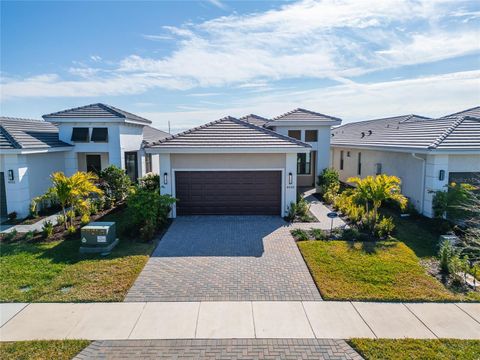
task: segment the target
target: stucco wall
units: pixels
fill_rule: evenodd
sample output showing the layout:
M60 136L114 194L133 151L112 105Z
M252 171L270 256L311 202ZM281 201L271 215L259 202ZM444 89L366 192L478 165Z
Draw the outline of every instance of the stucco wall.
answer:
M61 171L63 172L65 167L64 154L61 152L53 153L37 154L31 154L26 156L28 166L29 180L30 194L31 198L44 194L45 192L51 185L50 175L54 172Z
M480 153L475 155L448 155L448 172L480 172Z
M340 180L344 182L350 177L358 176L357 169L358 153L361 152L362 164L362 169L360 177L376 174L376 163L382 163L382 173L399 177L402 181L402 193L409 198L412 204L421 212L422 206L423 170L424 163L420 160L416 159L409 153L403 153L384 151L363 150L350 148L342 148L336 147L332 149L332 166L339 172ZM340 150L344 150L344 169L340 170ZM347 157L347 151L350 151L350 157Z
M252 169L285 168L285 154L171 154L171 167L174 169Z

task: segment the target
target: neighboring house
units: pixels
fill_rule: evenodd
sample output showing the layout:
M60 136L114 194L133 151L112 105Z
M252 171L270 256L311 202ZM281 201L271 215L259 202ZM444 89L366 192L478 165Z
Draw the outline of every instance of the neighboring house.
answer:
M331 126L340 124L340 119L302 109L297 109L270 120L252 114L240 119L227 117L161 140L146 147L147 153L160 155L161 193L173 195L179 200L172 212L172 216L192 214L264 214L286 216L291 203L296 201L297 187L304 186L314 186L316 176L329 164L329 149Z
M409 115L351 123L334 128L331 135L331 166L339 172L341 181L345 182L350 177L357 176L362 177L384 173L397 176L402 180L402 193L406 195L418 211L429 217L433 216L432 205L433 191L444 190L448 182L471 182L478 181L480 174L480 106L437 119L431 119L416 115Z
M151 127L151 121L105 104L93 104L42 116L46 121L0 117L0 192L1 204L0 213L2 217L11 212L16 212L19 217L28 216L31 199L44 193L51 184L49 176L53 171L64 171L68 176L77 171L92 171L97 172L112 164L124 169L133 181L149 172L159 173L158 156L145 153L144 148L147 144L171 135Z

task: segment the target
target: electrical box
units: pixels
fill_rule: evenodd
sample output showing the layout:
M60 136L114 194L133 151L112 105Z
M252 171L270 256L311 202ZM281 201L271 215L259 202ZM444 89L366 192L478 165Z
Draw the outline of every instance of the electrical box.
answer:
M116 237L116 227L115 222L93 222L81 228L81 244L80 253L109 253L112 248L118 243L118 239Z

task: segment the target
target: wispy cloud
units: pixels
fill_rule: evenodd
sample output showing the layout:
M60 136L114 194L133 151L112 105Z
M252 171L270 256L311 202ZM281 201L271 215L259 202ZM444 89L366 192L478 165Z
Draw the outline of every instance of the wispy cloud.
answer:
M227 9L227 6L222 1L218 0L207 0L207 2L213 5L218 8L222 9L223 10Z
M145 34L140 35L145 39L148 40L154 41L158 41L173 40L174 38L173 36L169 35L161 35Z
M468 1L396 0L326 0L320 1L305 0L284 5L274 10L243 15L234 14L199 23L187 23L182 26L162 26L164 34L141 36L150 40L175 39L177 48L165 56L158 57L130 54L109 68L108 72L79 68L70 69L69 75L79 78L66 80L59 75L46 74L47 79L33 78L3 80L2 92L3 98L21 97L86 96L137 94L154 88L179 89L232 87L266 89L271 82L288 79L325 78L347 82L354 76L384 69L431 62L470 54L480 51L477 28L473 21L463 22L473 16ZM91 61L106 63L100 56L92 55Z

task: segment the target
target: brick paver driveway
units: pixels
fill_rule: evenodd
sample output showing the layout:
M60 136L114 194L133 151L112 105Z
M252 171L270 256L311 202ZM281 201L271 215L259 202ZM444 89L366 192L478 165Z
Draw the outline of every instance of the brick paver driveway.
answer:
M210 301L231 300L322 300L299 251L282 219L278 217L262 216L190 216L177 218L162 239L142 272L127 295L125 301Z

